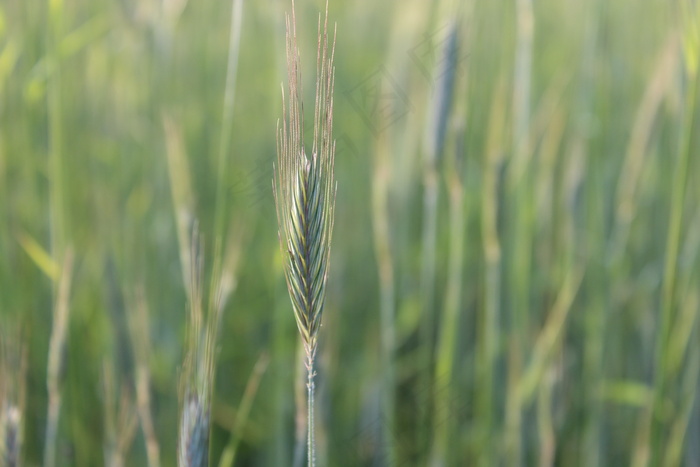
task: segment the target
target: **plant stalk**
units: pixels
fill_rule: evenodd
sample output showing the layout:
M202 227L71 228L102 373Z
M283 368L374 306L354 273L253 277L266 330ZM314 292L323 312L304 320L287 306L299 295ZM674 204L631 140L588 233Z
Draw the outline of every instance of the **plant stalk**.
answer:
M308 356L307 359L307 416L308 421L307 425L308 429L307 436L307 458L309 467L315 467L315 450L314 427L314 396L315 392L314 375L314 356Z

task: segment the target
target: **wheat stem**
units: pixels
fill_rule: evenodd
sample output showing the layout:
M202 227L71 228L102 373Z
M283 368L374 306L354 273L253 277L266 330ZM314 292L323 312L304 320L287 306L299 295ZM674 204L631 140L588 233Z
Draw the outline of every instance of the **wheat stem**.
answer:
M308 421L307 425L308 429L307 438L307 445L308 467L315 467L315 449L314 426L314 397L315 393L314 374L314 357L310 356L307 361L307 389L308 393L307 397L308 401L307 408L308 412L307 415Z
M252 373L246 385L243 396L236 414L235 420L229 441L222 454L219 463L219 467L230 467L234 465L238 446L241 440L241 433L247 421L254 399L259 387L260 382L266 370L269 363L269 357L267 353L263 353L258 359L255 365Z
M382 438L385 460L390 465L396 465L396 445L391 440L392 433L395 428L395 412L396 408L395 395L396 380L394 366L395 345L396 340L395 317L396 300L394 266L394 260L392 256L392 233L390 227L389 203L390 180L392 167L389 137L382 133L378 139L372 182L372 220L374 245L380 289L381 369L383 375L382 398L383 411Z
M148 360L150 355L149 340L150 329L149 312L144 290L140 285L127 294L128 305L128 323L135 360L135 374L136 408L145 440L148 467L160 467L160 447L156 434L151 409L151 378Z
M513 93L513 147L514 155L509 168L512 216L513 220L510 234L512 247L510 263L512 328L512 356L509 371L511 377L506 412L508 464L514 467L522 465L522 402L516 393L510 390L517 386L514 382L518 380L522 371L522 361L521 356L526 344L526 333L529 326L529 312L530 292L529 277L531 266L532 233L531 228L531 215L528 202L531 196L528 185L530 168L530 152L528 148L528 140L530 132L530 116L532 57L534 18L532 0L517 0L516 5L517 27L516 33L517 43L515 57L515 75Z
M233 0L232 4L228 59L222 114L222 125L220 130L219 149L218 153L215 207L215 223L214 234L216 239L215 246L215 258L220 258L222 251L222 242L226 236L224 219L225 191L226 157L229 151L234 104L240 42L241 29L243 10L243 0Z
M478 465L491 465L495 464L492 446L495 412L494 399L495 376L497 367L499 324L501 319L502 267L502 242L498 228L499 200L498 172L502 162L502 152L503 142L500 136L504 132L505 120L505 85L502 78L495 88L489 111L489 119L484 156L483 185L480 222L485 273L484 286L484 302L478 327L478 355L476 365L476 376L479 386L476 394L475 409L482 426L485 443L479 450L481 461Z
M58 424L62 398L60 379L62 361L68 329L69 305L69 298L71 283L73 263L72 248L67 248L59 283L53 316L54 318L49 345L49 358L47 369L48 408L44 457L44 466L51 467L55 466L55 458Z
M663 453L661 432L663 428L659 418L660 406L669 389L671 376L668 366L669 349L674 338L671 331L678 314L677 298L679 253L681 248L684 219L684 209L692 156L694 152L692 143L697 120L696 101L700 84L700 72L688 76L689 81L685 104L681 145L672 177L673 181L666 247L660 316L659 320L660 332L657 338L654 383L654 396L652 405L651 428L648 432L651 437L651 465L659 465Z

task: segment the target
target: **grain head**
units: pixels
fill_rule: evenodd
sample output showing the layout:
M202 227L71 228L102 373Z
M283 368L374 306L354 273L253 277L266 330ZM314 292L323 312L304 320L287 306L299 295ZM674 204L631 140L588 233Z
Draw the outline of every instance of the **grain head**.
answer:
M290 20L287 16L287 50L289 102L285 103L283 92L283 120L277 134L277 148L278 158L273 185L278 218L280 243L285 263L285 275L297 323L308 359L312 361L315 354L323 307L333 225L335 198L334 163L335 144L332 138L334 73L333 62L335 38L329 52L327 9L323 29L319 15L316 94L314 116L314 138L311 154L307 155L303 140L304 126L299 54L297 46L294 9Z

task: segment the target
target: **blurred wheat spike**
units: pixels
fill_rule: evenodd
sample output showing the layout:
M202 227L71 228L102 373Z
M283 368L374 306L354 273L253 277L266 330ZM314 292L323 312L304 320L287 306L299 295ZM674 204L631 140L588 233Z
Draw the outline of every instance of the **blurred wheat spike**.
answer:
M25 393L26 361L26 355L24 347L20 343L21 332L14 326L10 326L10 331L6 334L0 328L0 466L7 467L17 467L21 465L21 456L23 437L23 420Z
M178 447L178 467L209 467L210 420L215 360L215 348L221 314L226 300L227 290L220 285L212 301L205 322L202 293L203 249L195 224L194 232L191 237L189 283L190 297L190 312L186 353L182 371L180 392L182 406L180 418L180 427Z
M277 133L277 147L278 159L273 186L278 218L280 244L285 260L285 275L297 323L309 362L314 359L323 306L333 225L335 199L334 162L335 144L332 138L334 73L333 63L335 43L335 33L329 55L327 7L323 31L319 15L316 96L314 115L314 140L310 159L305 153L303 137L304 127L299 53L297 47L294 8L293 3L291 20L286 17L289 102L286 106L283 92L283 122Z
M21 414L17 406L12 405L8 405L2 408L2 414L0 414L0 463L4 466L11 467L15 467L19 465L19 455L21 448Z

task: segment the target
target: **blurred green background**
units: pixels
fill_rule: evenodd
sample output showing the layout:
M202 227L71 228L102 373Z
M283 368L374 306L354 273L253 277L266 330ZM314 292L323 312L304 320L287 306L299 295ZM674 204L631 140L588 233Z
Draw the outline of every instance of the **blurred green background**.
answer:
M337 24L335 107L337 208L317 376L318 466L700 466L700 167L696 93L700 44L700 7L693 1L643 0L352 1L330 0L329 19ZM162 465L176 465L178 384L187 317L175 219L198 220L206 248L205 271L214 263L215 239L222 231L241 252L235 272L237 287L222 316L212 415L212 466L232 436L237 444L235 466L295 466L295 403L299 380L298 335L283 276L272 190L276 124L282 113L280 84L286 82L284 13L292 11L289 1L136 0L0 0L0 327L7 349L24 349L26 372L16 351L0 374L6 400L23 393L24 465L42 465L47 415L47 366L60 272L73 252L66 341L59 379L63 397L57 434L56 466L105 466L115 438L125 433L124 466L148 465L142 423L132 417L139 361L148 369L150 404ZM307 140L311 140L317 25L323 2L297 0L296 12L307 120ZM146 349L137 350L128 320L134 314L150 320Z

